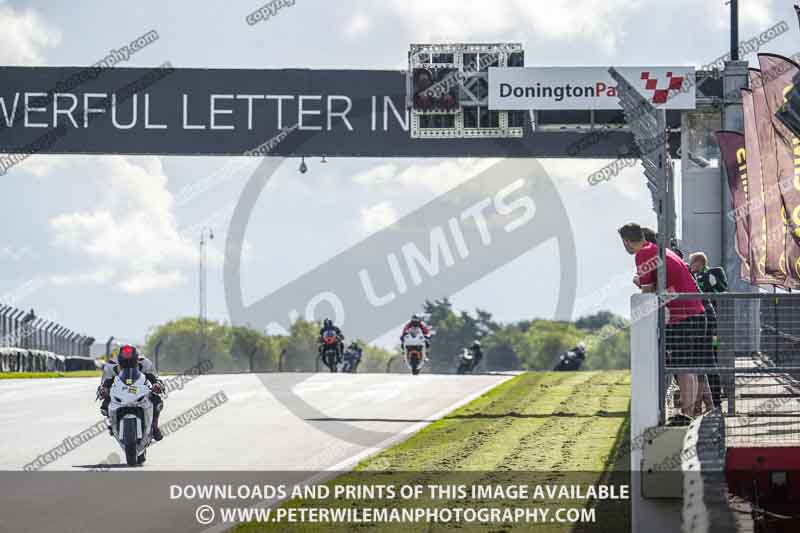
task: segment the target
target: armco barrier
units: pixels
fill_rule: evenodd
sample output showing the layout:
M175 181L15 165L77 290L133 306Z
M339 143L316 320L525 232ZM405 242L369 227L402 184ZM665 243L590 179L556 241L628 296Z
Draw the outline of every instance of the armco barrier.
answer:
M752 521L748 516L733 511L725 476L726 447L725 440L725 420L721 413L716 410L694 420L687 431L682 452L683 488L683 506L682 529L683 533L724 533L742 531L754 531Z
M93 358L77 356L64 356L41 350L31 350L19 348L0 348L0 372L10 373L21 372L75 371L82 370L95 370L97 366Z

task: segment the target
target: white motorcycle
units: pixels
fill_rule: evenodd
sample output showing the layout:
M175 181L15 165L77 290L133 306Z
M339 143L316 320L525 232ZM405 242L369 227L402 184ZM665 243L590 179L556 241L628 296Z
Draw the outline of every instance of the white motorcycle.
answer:
M151 387L143 372L136 369L123 369L119 375L115 378L110 391L110 401L108 409L108 419L113 435L123 449L128 467L144 463L146 456L146 450L152 440L152 426L154 407L150 399Z
M427 355L426 338L419 327L413 327L403 336L403 344L406 365L411 369L412 375L418 375L427 360Z
M468 372L472 372L474 370L474 366L475 360L472 351L466 348L465 347L459 357L459 365L457 369L457 374L464 374Z

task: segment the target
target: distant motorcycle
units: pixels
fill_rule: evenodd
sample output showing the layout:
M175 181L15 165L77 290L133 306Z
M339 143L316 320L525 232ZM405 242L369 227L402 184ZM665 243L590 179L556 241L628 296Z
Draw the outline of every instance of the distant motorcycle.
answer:
M571 350L569 350L560 355L559 360L554 369L556 371L576 371L580 369L586 357L585 346L581 343Z
M144 463L146 456L146 451L152 439L153 404L150 398L151 390L150 385L144 374L137 369L125 368L115 379L110 390L110 400L108 410L108 421L113 435L123 450L128 466L133 466Z
M459 356L459 365L457 369L457 373L460 374L470 373L474 371L475 365L475 359L473 354L471 350L464 348Z
M405 361L411 371L412 375L418 375L427 360L427 340L420 327L412 327L403 337L403 342Z
M341 358L341 346L338 338L335 332L331 330L323 332L322 341L323 341L321 353L321 357L324 363L332 373L336 373L338 369L338 364Z
M346 350L343 357L342 372L349 373L356 373L359 364L361 360L360 354L354 350Z

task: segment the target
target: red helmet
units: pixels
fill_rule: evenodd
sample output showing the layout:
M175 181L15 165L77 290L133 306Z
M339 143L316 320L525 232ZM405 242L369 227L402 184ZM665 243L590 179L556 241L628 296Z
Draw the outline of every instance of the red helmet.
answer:
M118 359L118 363L120 368L134 368L138 367L138 352L134 346L125 344L121 347L119 352Z

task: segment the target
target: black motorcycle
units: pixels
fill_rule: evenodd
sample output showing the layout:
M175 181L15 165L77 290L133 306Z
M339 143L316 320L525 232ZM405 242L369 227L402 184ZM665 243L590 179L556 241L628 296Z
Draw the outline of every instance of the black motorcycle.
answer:
M556 371L577 371L581 368L586 356L585 349L580 345L561 354L557 363L554 369Z
M335 373L338 371L338 364L341 358L341 344L335 332L330 330L324 332L322 338L321 357L324 364L329 368L330 372Z

